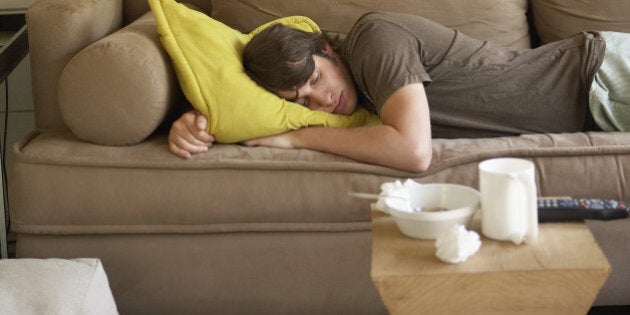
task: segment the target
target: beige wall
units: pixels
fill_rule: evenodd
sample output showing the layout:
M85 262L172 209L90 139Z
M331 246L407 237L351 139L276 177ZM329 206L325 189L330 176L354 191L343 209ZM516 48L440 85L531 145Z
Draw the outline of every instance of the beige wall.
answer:
M26 8L30 6L36 0L1 0L0 3L0 10L19 10L21 11Z
M34 116L31 85L30 78L30 67L29 56L27 56L17 66L4 82L0 82L0 136L3 136L2 143L4 151L2 154L6 154L6 163L7 171L11 166L11 148L15 141L34 129ZM0 15L5 14L11 14L23 12L33 1L31 0L2 0L0 3ZM7 257L6 241L5 218L5 210L4 203L0 201L0 239L2 240L1 253L3 258ZM6 32L0 32L0 46L11 38L13 34ZM0 190L4 190L3 184L0 180ZM5 120L7 127L5 136Z
M14 69L5 82L0 82L0 135L4 134L5 113L7 96L8 92L8 101L7 148L7 169L11 164L11 147L15 141L35 129L34 120L32 93L30 78L30 68L29 55ZM0 15L7 14L23 13L35 0L0 0ZM12 37L14 33L4 32L0 32L0 45Z
M34 116L30 77L30 63L27 56L15 69L8 77L6 82L0 82L0 134L4 134L5 111L6 105L7 87L8 85L8 100L9 98L7 133L7 169L9 169L11 162L11 157L10 155L11 147L15 141L33 130L34 130Z

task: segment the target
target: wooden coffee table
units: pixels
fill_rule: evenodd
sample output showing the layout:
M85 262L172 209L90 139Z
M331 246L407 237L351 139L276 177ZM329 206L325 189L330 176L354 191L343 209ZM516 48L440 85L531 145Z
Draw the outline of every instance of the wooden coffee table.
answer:
M610 271L610 266L585 223L550 223L540 224L539 240L536 245L516 245L506 242L499 242L483 237L481 249L466 261L456 265L445 263L436 258L434 241L411 239L400 233L391 217L375 211L372 214L372 259L371 276L390 314L515 314L519 313L552 314L586 314L591 306ZM475 219L471 229L480 233L479 220Z

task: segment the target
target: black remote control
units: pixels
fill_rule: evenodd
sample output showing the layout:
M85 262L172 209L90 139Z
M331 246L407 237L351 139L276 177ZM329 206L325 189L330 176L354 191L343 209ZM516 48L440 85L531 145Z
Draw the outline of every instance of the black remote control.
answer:
M538 199L538 222L545 222L579 221L584 219L603 220L609 220L625 218L629 217L629 204L625 202L616 200L591 198L573 198L569 197L549 198L546 197Z

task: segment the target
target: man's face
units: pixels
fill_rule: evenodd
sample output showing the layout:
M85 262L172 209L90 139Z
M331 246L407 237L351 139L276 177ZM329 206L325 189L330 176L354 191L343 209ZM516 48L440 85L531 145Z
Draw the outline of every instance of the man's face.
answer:
M283 98L300 104L313 110L317 110L344 115L350 115L357 109L357 95L355 86L350 73L346 66L334 52L328 47L326 52L331 58L314 55L315 69L307 83L295 90L281 91L277 95Z

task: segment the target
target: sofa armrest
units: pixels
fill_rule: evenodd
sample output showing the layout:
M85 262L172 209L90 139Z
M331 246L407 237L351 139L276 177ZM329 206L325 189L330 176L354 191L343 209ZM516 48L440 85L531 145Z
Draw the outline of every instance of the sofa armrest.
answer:
M79 51L93 42L122 27L122 0L38 0L26 11L26 19L28 30L30 50L32 85L36 127L40 130L48 130L67 129L61 117L58 102L58 84L60 75L69 60Z

